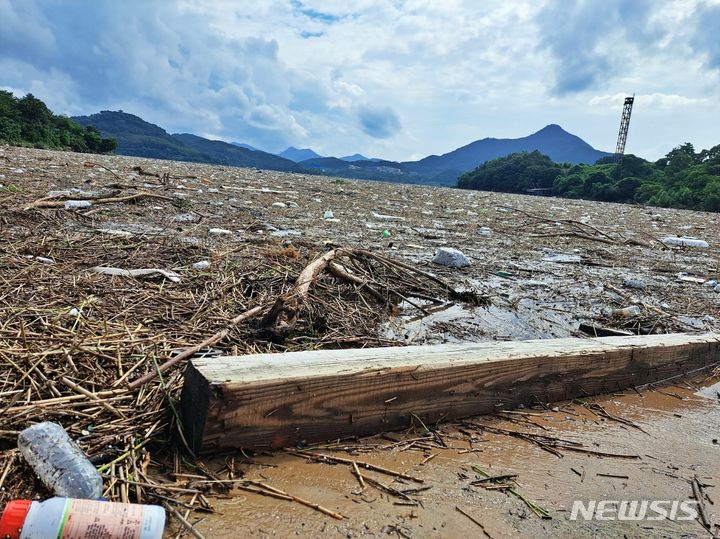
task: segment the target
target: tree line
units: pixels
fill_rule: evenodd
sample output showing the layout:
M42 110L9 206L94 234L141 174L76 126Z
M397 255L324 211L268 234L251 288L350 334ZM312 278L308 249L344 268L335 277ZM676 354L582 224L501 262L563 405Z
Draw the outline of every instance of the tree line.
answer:
M93 153L109 153L117 147L115 139L103 138L98 130L92 126L84 127L67 117L53 114L44 102L29 93L21 98L15 97L11 92L0 90L0 142L12 145Z
M549 189L555 196L615 202L647 204L657 206L720 212L720 144L708 150L696 152L692 144L686 143L673 149L664 157L653 163L633 155L624 155L617 162L613 156L603 158L592 165L559 164L537 151L516 153L484 163L474 170L463 175L458 180L458 188L519 193L526 193L532 189Z

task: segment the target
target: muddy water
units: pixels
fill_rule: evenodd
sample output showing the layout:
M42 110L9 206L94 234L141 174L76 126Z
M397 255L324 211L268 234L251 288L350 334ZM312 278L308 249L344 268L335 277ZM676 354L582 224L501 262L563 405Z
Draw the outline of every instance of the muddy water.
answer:
M215 502L216 511L197 526L206 537L221 538L250 537L427 537L448 538L484 537L478 525L456 510L458 506L482 523L490 537L712 537L697 521L570 521L570 509L574 500L690 500L692 495L689 479L697 476L714 505L705 502L712 520L720 523L720 487L717 483L720 466L720 401L717 395L720 383L695 386L674 387L591 399L586 402L600 405L613 419L604 418L601 411L576 404L475 419L466 424L442 425L439 430L448 448L426 448L395 444L384 436L352 442L352 451L326 453L379 465L423 479L422 486L369 471L363 473L399 490L429 485L430 489L412 496L421 502L418 506L397 505L398 500L368 485L362 490L348 466L314 462L282 453L255 457L252 464L239 465L247 478L263 482L347 516L341 522L294 502L273 499L238 490ZM482 432L477 425L542 434L581 443L583 448L599 452L639 456L635 460L564 451L561 458L514 436ZM543 521L515 496L469 484L480 477L472 468L473 464L491 475L517 474L517 491L546 509L553 519ZM410 440L422 435L422 429L412 432L391 434L392 440ZM212 464L217 471L225 466L221 458Z

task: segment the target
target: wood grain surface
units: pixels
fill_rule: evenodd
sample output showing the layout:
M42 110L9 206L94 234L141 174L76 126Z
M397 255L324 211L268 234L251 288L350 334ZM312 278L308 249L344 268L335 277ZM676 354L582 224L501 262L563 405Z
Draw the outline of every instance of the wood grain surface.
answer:
M205 453L234 448L276 448L403 429L419 418L427 427L442 421L483 414L522 405L553 402L621 390L684 375L720 362L720 335L668 334L664 335L476 343L471 344L319 351L196 359L187 368L182 397L182 412L186 437L196 452Z

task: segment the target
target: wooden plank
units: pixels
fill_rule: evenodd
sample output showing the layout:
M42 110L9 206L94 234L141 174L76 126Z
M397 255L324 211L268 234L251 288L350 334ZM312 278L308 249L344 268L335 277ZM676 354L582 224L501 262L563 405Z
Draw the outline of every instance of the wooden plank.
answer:
M196 359L188 366L182 396L182 414L187 438L196 452L204 453L233 448L273 448L364 435L408 427L414 414L426 424L487 413L516 406L558 401L618 391L686 374L720 362L720 334L693 335L673 334L665 335L475 343L470 344L321 351Z

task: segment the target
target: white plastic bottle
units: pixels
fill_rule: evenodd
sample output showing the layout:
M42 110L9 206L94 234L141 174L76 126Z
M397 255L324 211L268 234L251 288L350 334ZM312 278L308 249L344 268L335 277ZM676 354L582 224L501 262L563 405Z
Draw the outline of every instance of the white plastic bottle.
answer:
M97 499L102 498L103 480L96 468L89 461L78 446L70 438L60 425L50 422L43 422L32 426L22 431L18 438L18 445L22 454L45 485L57 495L74 498Z
M162 507L150 505L129 504L55 497L43 502L34 502L30 500L15 500L8 503L0 519L0 536L4 539L46 539L50 538L67 539L162 539L165 522L165 513Z

